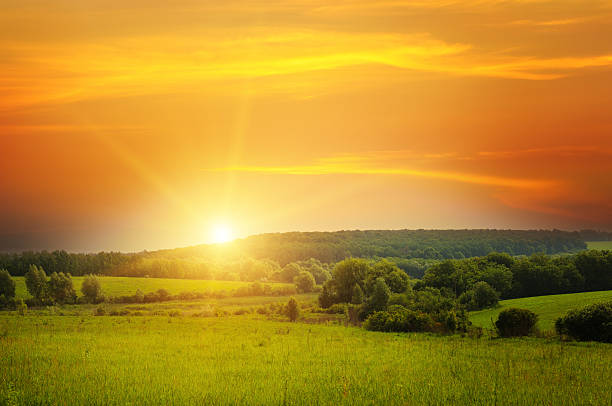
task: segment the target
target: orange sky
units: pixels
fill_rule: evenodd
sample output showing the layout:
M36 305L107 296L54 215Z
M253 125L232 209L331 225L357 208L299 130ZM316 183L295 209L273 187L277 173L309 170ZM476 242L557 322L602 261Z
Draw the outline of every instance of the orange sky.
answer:
M276 231L393 228L612 228L612 1L556 0L464 0L366 1L362 0L172 1L43 1L3 0L0 17L0 250L59 248L78 251L155 249L208 242L214 224L229 225L237 236Z

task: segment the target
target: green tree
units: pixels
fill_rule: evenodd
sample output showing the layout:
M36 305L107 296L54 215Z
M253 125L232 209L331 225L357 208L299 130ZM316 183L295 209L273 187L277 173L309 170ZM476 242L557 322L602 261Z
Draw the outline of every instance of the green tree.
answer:
M281 280L287 282L293 282L294 278L298 276L301 271L303 270L301 266L296 263L288 263L282 270L280 276L281 276Z
M363 303L364 301L364 295L363 291L360 286L356 284L353 290L353 294L352 296L351 303L354 304L358 305Z
M478 309L482 309L490 307L497 305L499 299L499 295L497 291L490 286L487 282L482 281L476 283L473 288L474 294L473 298L474 302Z
M323 284L322 290L318 298L319 305L323 308L328 308L332 305L338 302L337 300L337 296L335 292L335 287L332 279Z
M47 278L43 268L35 265L30 265L28 271L25 275L25 280L27 289L30 294L37 302L41 303L45 301L47 297Z
M372 269L366 260L354 258L348 258L336 264L334 268L332 281L333 281L336 288L338 302L343 303L347 303L351 301L354 287L357 283L363 289L366 277Z
M409 286L409 276L403 271L399 269L395 269L384 277L386 283L390 289L394 293L401 293L407 290Z
M315 280L313 276L310 272L306 271L302 271L294 278L294 282L299 293L306 293L311 292L314 288L316 284Z
M54 272L50 277L48 284L49 295L54 302L62 304L65 303L73 303L76 299L76 292L75 292L70 274L65 274L62 272L58 273Z
M300 310L297 302L295 298L292 297L288 302L286 308L286 314L290 321L293 322L297 320L299 316L300 312Z
M15 289L16 285L14 280L12 279L10 275L6 269L0 269L0 295L4 295L6 299L7 298L11 298L15 297Z
M375 283L372 291L372 295L368 298L367 302L367 306L368 312L381 311L386 309L391 293L391 292L385 281L382 277L378 277Z
M84 280L81 287L81 291L88 302L92 303L96 303L102 296L102 291L101 287L100 282L96 276L89 274Z

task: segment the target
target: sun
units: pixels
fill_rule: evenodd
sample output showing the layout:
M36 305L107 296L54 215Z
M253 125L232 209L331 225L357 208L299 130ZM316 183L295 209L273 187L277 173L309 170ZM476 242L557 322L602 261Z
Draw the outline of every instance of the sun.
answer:
M212 228L211 232L211 236L212 242L217 244L220 243L225 243L233 240L233 236L232 231L230 227L226 225L217 225Z

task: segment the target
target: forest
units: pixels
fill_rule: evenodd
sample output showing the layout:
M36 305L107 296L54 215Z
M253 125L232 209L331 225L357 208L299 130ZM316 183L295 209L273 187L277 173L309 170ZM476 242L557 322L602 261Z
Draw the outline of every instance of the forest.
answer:
M315 259L324 264L332 264L349 257L374 258L387 258L413 277L420 278L429 266L443 259L460 259L486 255L492 252L503 252L512 255L555 254L579 251L586 248L585 241L605 240L611 236L607 233L590 230L575 232L536 230L372 230L368 231L300 232L255 235L220 246L214 244L164 250L133 253L106 252L94 253L69 253L65 251L40 252L0 253L0 269L7 269L12 276L24 276L30 265L41 266L47 273L64 272L76 276L91 274L122 276L139 276L231 280L256 280L261 273L272 273L290 263Z

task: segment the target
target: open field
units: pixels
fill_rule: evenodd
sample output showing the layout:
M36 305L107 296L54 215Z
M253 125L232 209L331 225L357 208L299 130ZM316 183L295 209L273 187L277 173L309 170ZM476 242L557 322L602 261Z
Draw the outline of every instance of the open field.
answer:
M612 291L599 291L595 292L588 292L569 294L541 296L516 299L504 300L499 302L499 307L492 309L488 309L471 313L470 318L473 324L479 326L487 328L492 328L492 324L491 320L496 320L498 315L503 309L513 307L528 309L533 311L539 316L538 327L542 330L549 330L554 329L554 323L556 319L564 314L569 310L579 308L592 303L603 301L612 300Z
M591 343L567 343L537 339L495 340L419 334L393 334L369 332L359 328L271 321L253 316L216 318L8 316L5 312L0 319L0 404L304 404L409 404L535 404L558 405L585 404L599 405L612 403L609 383L612 379L612 345Z
M586 242L587 244L588 249L608 250L612 250L612 241L592 241L590 242Z
M194 291L201 292L212 291L216 292L221 291L228 293L232 292L242 287L249 286L253 282L229 281L176 279L152 278L122 277L107 277L103 276L99 277L104 295L113 297L117 296L132 295L139 289L144 293L153 292L159 289L165 289L171 294L177 294L183 292L190 292ZM16 296L23 298L31 297L27 291L24 277L14 277L16 284ZM78 295L81 295L80 289L84 277L73 277L73 284ZM293 286L291 284L277 283L265 283L274 287L289 286Z

